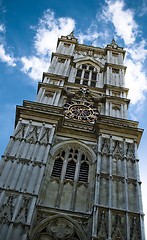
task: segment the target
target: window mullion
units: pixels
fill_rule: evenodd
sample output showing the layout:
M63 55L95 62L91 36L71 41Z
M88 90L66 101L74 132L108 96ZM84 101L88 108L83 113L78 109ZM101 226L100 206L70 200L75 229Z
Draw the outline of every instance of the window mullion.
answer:
M91 85L92 75L92 71L90 71L89 76L89 80L88 85L90 86Z
M75 182L77 182L78 181L80 168L81 158L82 153L79 151L76 165L75 176Z
M82 71L82 72L80 84L83 84L83 80L85 72L85 70Z
M71 202L71 209L74 210L75 209L76 199L77 188L78 180L79 173L80 167L81 157L82 153L79 151L76 165L75 176L74 182L72 195Z
M69 149L70 151L69 147L66 151L63 163L61 175L61 183L63 183L65 177L67 166L69 155Z
M65 157L64 158L62 167L61 178L59 186L57 195L56 202L55 206L58 207L60 206L61 198L63 190L64 183L64 179L66 172L67 165L69 154L69 149L70 151L69 147L68 147L65 153Z

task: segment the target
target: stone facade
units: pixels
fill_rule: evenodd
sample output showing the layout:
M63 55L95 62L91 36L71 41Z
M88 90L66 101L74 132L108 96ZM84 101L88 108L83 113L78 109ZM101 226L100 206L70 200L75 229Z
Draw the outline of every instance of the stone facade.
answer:
M23 106L18 106L16 113L16 127L2 158L0 172L0 232L1 240L92 240L145 240L141 192L141 185L139 173L137 150L143 130L138 128L138 122L127 120L127 112L129 101L127 97L128 89L124 87L124 79L126 68L123 64L125 51L113 41L104 48L90 46L79 44L72 32L70 35L58 39L56 52L52 54L50 66L48 72L43 74L42 82L38 84L37 100L34 102L24 101Z

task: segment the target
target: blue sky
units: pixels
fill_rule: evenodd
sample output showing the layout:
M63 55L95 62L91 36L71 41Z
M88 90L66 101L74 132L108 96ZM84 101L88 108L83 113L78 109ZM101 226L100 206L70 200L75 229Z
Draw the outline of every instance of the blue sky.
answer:
M0 144L0 154L2 154L14 129L15 113L16 105L22 105L23 100L35 100L38 81L41 81L43 71L47 71L49 65L51 52L55 50L57 38L63 35L68 35L74 28L75 34L80 43L103 47L107 45L114 38L119 45L124 47L127 52L125 60L125 65L127 66L126 81L126 87L130 88L129 95L131 102L129 112L129 119L140 121L139 127L145 129L139 150L140 168L143 195L144 211L147 216L147 202L146 204L147 195L145 187L147 184L147 176L146 178L147 166L146 160L147 152L147 73L147 32L146 28L147 20L147 0L142 0L138 1L134 0L127 1L123 0L90 0L73 0L44 0L40 1L32 0L17 0L13 1L7 0L0 0L0 7L1 11L0 18ZM145 226L147 233L147 219Z

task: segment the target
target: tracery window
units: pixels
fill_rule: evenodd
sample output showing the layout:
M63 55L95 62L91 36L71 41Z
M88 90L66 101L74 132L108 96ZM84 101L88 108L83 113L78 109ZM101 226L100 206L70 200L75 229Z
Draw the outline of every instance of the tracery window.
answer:
M77 70L75 81L75 83L80 84L86 85L87 86L91 86L95 87L96 86L96 82L98 79L98 74L97 69L93 66L89 64L83 64L79 66Z
M85 154L80 150L72 148L68 148L59 152L55 158L54 164L52 172L52 177L55 177L61 179L61 178L65 179L69 179L73 181L89 182L88 181L89 167L89 163L88 159Z

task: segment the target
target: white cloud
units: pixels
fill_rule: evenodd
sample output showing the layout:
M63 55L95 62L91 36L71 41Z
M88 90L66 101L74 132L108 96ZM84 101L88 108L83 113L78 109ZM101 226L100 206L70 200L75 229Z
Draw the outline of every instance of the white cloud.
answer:
M142 3L142 4L139 9L139 14L137 15L141 16L145 15L147 12L147 0L143 0Z
M49 65L50 56L53 51L55 51L58 37L61 37L61 35L68 35L74 29L75 25L75 23L73 19L69 18L55 18L55 16L53 12L49 10L46 10L44 14L43 18L40 19L38 25L35 29L36 33L34 40L35 56L23 57L21 59L23 66L22 71L29 75L29 77L33 79L33 80L37 80L41 78L42 74L42 72L47 70L47 68Z
M4 39L5 27L4 25L0 23L0 42L1 40L0 47L0 61L6 63L10 66L16 66L15 59L15 58L10 55L10 54L6 52L6 45Z
M37 28L36 31L37 32L35 38L34 46L36 50L37 54L42 55L46 55L46 54L50 55L51 53L51 52L55 51L56 46L58 37L61 37L61 35L68 35L74 29L75 25L75 23L73 19L69 18L55 18L54 13L49 10L47 10L44 14L43 18L41 19L40 20Z
M139 103L137 102L142 101L145 99L145 95L144 94L147 90L147 79L146 75L143 70L142 67L142 63L138 62L140 61L134 62L128 58L127 57L125 63L127 67L126 78L125 76L126 82L126 87L130 88L129 89L129 93L128 97L131 99L131 103L134 104Z
M0 24L0 30L1 34L3 32L5 32L5 26L2 24Z
M11 57L8 53L7 55L5 48L3 44L0 44L0 61L7 63L9 66L14 66L12 67L16 66L15 59L16 58Z
M78 39L79 43L83 44L85 41L91 41L92 45L94 45L93 42L93 41L99 37L99 36L98 32L86 32L84 35L81 31L78 36Z
M106 0L107 6L103 8L103 16L104 16L106 21L111 21L113 24L115 28L116 35L120 37L124 40L125 44L132 44L135 40L136 36L138 32L138 27L134 19L134 14L132 10L128 9L125 10L125 5L124 1L118 0L116 1Z
M130 57L135 61L139 61L144 62L147 56L147 50L146 48L147 44L145 40L141 40L139 43L135 43L129 47L127 48L126 49L128 54L130 54Z
M48 67L48 62L43 59L39 58L35 56L33 56L28 58L26 57L22 57L21 59L23 66L23 68L21 70L28 75L31 79L36 80L40 80L42 75L43 71L46 71Z
M134 14L133 10L126 8L125 1L121 0L105 0L107 5L103 8L103 18L107 24L112 23L115 31L116 37L118 38L120 37L124 42L126 49L127 54L126 55L125 64L127 67L126 75L125 79L126 85L129 89L129 94L128 96L131 100L131 104L136 104L142 102L142 104L145 99L145 95L147 91L147 79L146 72L144 68L144 64L147 58L146 41L141 37L142 33L139 28L134 18ZM138 105L136 110L139 111ZM138 41L140 37L140 42Z

